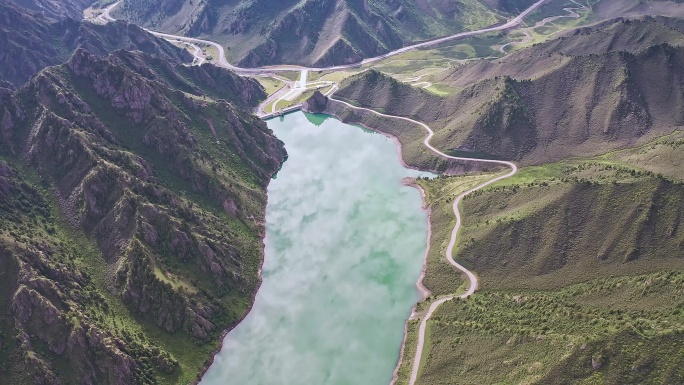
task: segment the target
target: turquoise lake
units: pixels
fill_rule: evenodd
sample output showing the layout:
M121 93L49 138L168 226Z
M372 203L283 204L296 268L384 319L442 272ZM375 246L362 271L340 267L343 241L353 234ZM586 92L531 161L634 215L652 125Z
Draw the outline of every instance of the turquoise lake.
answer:
M416 189L401 185L402 178L427 174L402 167L395 143L391 139L322 115L311 115L298 112L268 121L268 125L285 144L289 157L269 187L266 220L265 257L262 282L253 308L244 321L226 336L223 347L201 382L205 385L244 384L257 385L302 384L361 385L388 384L396 365L403 336L404 324L419 296L415 284L420 273L427 235L427 213L421 209L420 193Z

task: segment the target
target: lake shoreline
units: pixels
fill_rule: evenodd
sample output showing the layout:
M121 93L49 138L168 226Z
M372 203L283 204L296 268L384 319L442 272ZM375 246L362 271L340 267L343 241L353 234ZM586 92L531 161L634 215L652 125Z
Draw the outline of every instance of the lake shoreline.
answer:
M415 267L411 267L411 256L417 255L416 251L423 254L423 259L421 265L421 274L417 281L413 278L408 282L413 281L414 290L412 290L414 297L417 290L418 300L412 299L411 301L411 316L415 311L416 305L426 297L430 295L430 292L422 285L422 281L425 272L426 258L429 251L429 246L431 238L431 232L430 223L431 221L429 209L426 205L425 194L419 186L415 183L415 179L408 177L400 177L401 185L417 188L421 196L421 205L422 209L427 211L427 216L426 220L427 228L427 234L426 239L422 237L425 233L422 231L419 233L414 232L415 235L421 234L421 243L426 246L414 249L413 249L402 257L405 262L409 261L408 269L403 271L410 273L411 271L415 272ZM233 354L237 354L232 349L230 344L226 346L227 340L230 340L229 334L239 325L243 325L246 317L254 311L254 306L256 301L256 297L260 292L263 295L268 295L263 293L262 281L263 279L261 271L267 258L271 259L271 257L266 255L267 253L265 250L266 246L262 238L262 258L260 262L259 275L259 287L250 303L248 308L237 323L230 328L222 332L221 340L219 346L213 351L211 356L206 362L202 370L194 383L195 384L205 381L211 382L220 378L211 375L209 378L205 378L211 367L216 364L217 355L226 349L231 351L230 355L224 355L223 363L216 368L223 368L218 370L230 370L231 365L233 367L241 365L235 362L228 366L224 366L230 359L228 361L224 360L230 356L231 358ZM398 139L393 136L373 128L369 127L362 123L360 124L352 124L346 123L333 114L320 114L326 117L330 117L340 123L350 126L357 126L357 128L365 128L374 133L378 133L385 137L390 139L393 143L393 151L396 154L391 157L399 160L394 167L405 171L399 172L402 173L409 170L413 170L407 175L413 175L417 177L415 171L422 171L420 169L408 166L403 157L403 149ZM396 322L397 326L401 323L404 327L401 336L401 341L397 349L397 356L401 357L404 349L404 343L406 339L406 331L407 319L405 314L400 317L395 316L397 307L395 307L394 316L388 319L394 319L393 323ZM386 365L395 372L399 365L394 363L390 364L391 360L385 360L383 367ZM389 155L388 151L390 144L386 144L383 151L386 159ZM267 196L269 204L272 199L270 185L269 183L269 190ZM372 376L380 375L384 372L386 376L388 374L385 370L375 372ZM406 212L407 210L400 205L394 205L396 211L397 206L402 211ZM287 137L283 134L275 134L282 140ZM330 132L322 134L329 138L332 134ZM386 352L379 356L381 357L389 358ZM423 210L417 210L411 209L409 211L418 213ZM394 342L398 343L399 338L395 337ZM386 186L392 186L385 182L381 182ZM406 219L402 219L400 223L405 223ZM414 219L410 219L410 223L415 223ZM393 325L392 330L398 331ZM257 313L261 316L262 315L261 310ZM245 326L249 329L253 328L250 326ZM412 214L406 214L411 218ZM301 119L300 117L294 118L292 119ZM363 138L364 143L368 141ZM367 350L368 353L374 350ZM419 215L423 217L424 213ZM414 263L418 261L413 259ZM404 309L408 309L407 305ZM257 347L260 345L252 345ZM377 380L372 381L377 383ZM274 263L272 261L268 263ZM401 360L397 362L401 363ZM368 373L373 373L372 371Z
M431 295L431 293L423 283L427 269L427 260L430 250L430 245L432 238L431 218L432 214L431 209L427 204L424 188L417 184L414 178L403 178L402 184L416 189L420 192L423 210L427 211L427 231L426 248L424 253L420 276L415 284L417 290L421 297L412 308L411 314L405 321L403 336L397 363L393 372L390 385L394 385L398 378L398 373L402 363L405 350L405 346L408 335L408 324L416 315L416 310L419 303ZM402 144L397 137L393 135L376 128L371 127L362 122L349 123L360 126L365 129L384 136L392 140L396 146L399 158L404 168L435 173L440 174L435 170L426 170L409 166L404 159L403 148ZM326 115L334 118L344 123L344 121L339 115L332 111L320 112L309 112L304 109L301 110L307 113Z
M408 323L413 320L417 314L416 312L418 304L430 296L431 294L430 290L425 287L423 283L427 269L427 261L430 250L430 245L432 237L432 212L431 208L427 203L424 189L418 184L414 178L403 178L402 184L416 189L421 193L422 209L427 212L427 233L426 248L424 253L422 266L420 275L416 283L416 289L420 292L421 297L412 308L411 314L406 320L404 327L404 332L397 363L392 375L390 385L394 385L398 379L399 371L403 361L408 334Z
M427 169L409 165L405 160L404 157L403 145L397 137L380 129L369 126L362 122L349 122L334 111L328 109L324 112L310 112L304 107L300 110L306 113L324 115L334 118L339 121L346 124L359 126L374 133L379 134L388 138L394 142L399 156L399 159L403 167L407 169L438 174L442 174L442 172L437 170ZM334 102L334 99L329 99L329 102Z
M416 183L415 178L405 178L401 181L403 185L415 188L420 192L421 196L423 210L427 211L427 233L426 248L423 257L423 261L420 275L415 284L417 290L421 297L412 308L410 316L405 320L402 342L398 356L398 360L391 378L390 385L394 385L398 378L398 373L402 363L405 350L405 346L408 335L408 324L417 315L416 310L419 303L431 295L431 292L423 284L427 269L427 260L430 250L430 245L432 238L431 218L432 214L431 209L427 204L425 193L424 189ZM376 128L371 127L361 122L348 123L360 126L368 130L382 135L392 140L395 144L401 162L404 168L440 174L440 172L435 170L426 170L409 166L403 156L403 146L397 137L393 135ZM344 123L344 121L339 115L329 109L324 112L309 112L305 109L301 110L307 113L326 115L334 118Z
M257 294L261 288L263 282L262 271L265 260L265 246L266 224L265 217L269 199L268 194L268 186L273 181L273 177L276 176L280 169L278 169L271 177L269 183L266 187L266 203L264 206L264 213L263 232L261 235L260 249L261 257L259 261L257 276L257 285L250 299L248 307L245 310L237 320L230 328L226 329L221 332L220 339L217 345L212 351L209 358L206 360L196 378L192 383L192 385L199 385L205 375L214 362L216 355L222 351L225 339L227 335L243 322L252 310L255 303ZM287 161L287 157L280 166Z

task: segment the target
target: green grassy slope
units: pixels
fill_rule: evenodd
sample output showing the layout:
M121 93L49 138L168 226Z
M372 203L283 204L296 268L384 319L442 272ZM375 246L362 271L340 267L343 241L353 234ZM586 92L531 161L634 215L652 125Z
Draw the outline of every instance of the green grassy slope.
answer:
M0 193L14 197L0 208L2 225L0 263L16 273L0 289L4 315L0 324L4 377L12 383L54 383L59 379L65 383L192 383L218 345L223 331L235 325L249 307L259 284L258 271L261 260L266 186L286 155L281 142L248 110L264 93L258 83L212 67L174 67L142 53L118 52L106 57L96 57L80 49L67 64L45 69L15 92L0 88L0 99L6 108L0 114L0 148L2 159ZM205 95L192 93L197 90L207 90Z
M662 175L677 180L684 180L684 173L682 152L684 144L684 133L678 130L669 135L664 136L654 141L637 148L630 148L610 153L601 157L601 159L610 162L616 162L625 163L635 167L640 170Z
M459 258L483 276L482 284L489 287L552 288L614 274L631 274L654 271L667 267L682 267L681 248L684 244L684 238L679 228L683 194L682 184L649 175L641 175L609 165L580 164L568 166L556 180L542 178L520 183L514 177L508 185L475 194L464 202L464 228L461 234L462 244ZM526 178L524 170L519 178Z
M431 234L427 260L427 269L431 273L425 276L423 284L435 296L453 293L455 288L459 287L462 281L458 270L447 262L444 257L450 236L456 221L451 203L460 194L492 178L494 174L486 173L474 174L451 177L439 177L429 181L420 179L416 183L424 189L425 200L430 210L430 220Z
M682 134L678 132L637 149L629 149L588 160L579 159L521 169L515 176L467 197L462 204L463 225L455 252L455 259L477 273L481 280L481 289L471 299L450 301L440 308L429 323L426 353L418 383L428 384L475 383L596 384L623 383L681 383L683 327L681 295L684 291L681 223L682 179L662 176L641 168L641 159L647 159L667 175L675 175L677 166L663 157L659 162L652 156L666 146L670 159L683 158L682 148L671 143ZM452 209L447 191L465 188L466 176L417 181L425 189L434 228L445 227L450 220L442 218ZM460 273L436 264L429 264L424 283L437 296L454 292L461 282ZM406 350L398 384L406 383L413 351ZM444 245L449 234L437 231L430 245ZM415 348L415 321L410 321L407 346ZM428 305L420 303L419 311Z
M681 342L684 338L684 328L681 295L684 291L684 275L680 272L666 271L647 275L594 280L552 291L483 290L471 299L449 301L440 308L430 326L431 348L418 384L468 384L479 383L502 384L526 383L531 384L675 384L684 381L681 369L684 359Z

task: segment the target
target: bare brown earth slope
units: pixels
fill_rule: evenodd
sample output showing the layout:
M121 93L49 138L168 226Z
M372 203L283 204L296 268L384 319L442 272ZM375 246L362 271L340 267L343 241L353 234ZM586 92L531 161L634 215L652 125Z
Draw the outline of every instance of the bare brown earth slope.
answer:
M642 20L618 20L590 29L586 28L558 39L523 50L496 61L482 60L447 71L436 80L446 82L459 91L447 96L439 96L397 81L376 71L369 71L347 80L335 96L364 106L380 109L386 113L411 117L428 124L437 132L432 142L438 148L471 151L519 161L524 164L537 164L577 155L595 155L613 149L630 146L669 132L684 123L683 77L684 69L684 36L674 21L663 18Z

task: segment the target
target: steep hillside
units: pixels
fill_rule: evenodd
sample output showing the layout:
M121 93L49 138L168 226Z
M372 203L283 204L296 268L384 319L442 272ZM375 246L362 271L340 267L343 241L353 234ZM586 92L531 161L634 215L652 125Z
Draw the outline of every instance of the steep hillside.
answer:
M461 91L448 96L439 96L397 81L374 71L369 71L348 80L335 95L340 98L397 115L411 116L432 126L437 131L432 143L441 149L472 151L533 164L557 160L569 156L597 155L607 150L628 147L670 132L675 127L684 124L681 75L684 68L684 47L679 46L681 33L655 21L616 22L618 25L589 34L580 33L519 52L496 62L483 61L459 67L441 77ZM619 49L629 44L640 35L648 46L632 53ZM579 46L588 47L594 41L593 52L573 53ZM603 43L608 33L615 37L613 45ZM663 33L646 34L641 32L654 29Z
M209 37L225 46L230 61L243 66L257 66L271 64L327 65L357 62L366 57L376 56L412 42L443 36L466 30L487 26L503 20L499 13L514 12L531 1L490 1L468 0L449 1L435 0L365 0L277 0L208 1L174 0L170 1L152 0L125 0L115 12L114 16L157 30L192 36Z
M491 288L555 288L612 275L630 275L684 267L681 249L684 245L684 233L681 228L684 193L681 182L676 182L648 173L631 171L632 169L597 163L584 163L576 165L565 165L559 181L548 178L537 178L527 181L525 175L534 175L532 170L524 172L504 187L495 188L475 194L464 201L463 212L465 218L459 257L483 277L482 285Z
M192 58L189 53L147 33L137 26L122 22L111 23L107 25L98 25L67 19L56 22L32 14L26 10L4 1L0 1L0 80L8 81L17 86L23 85L29 78L45 67L60 64L68 60L76 49L83 48L95 54L105 54L118 49L138 50L155 55L166 61L177 62L190 62Z
M456 260L478 274L481 289L470 299L448 301L437 310L429 322L427 345L418 384L526 383L535 384L617 383L681 383L684 374L680 369L684 359L681 349L684 329L681 296L684 290L682 212L684 193L682 181L634 168L640 159L648 159L670 175L678 171L667 159L652 157L661 151L660 144L667 145L671 157L684 157L682 144L669 136L646 146L588 160L570 160L559 163L523 168L514 176L466 197L461 206L463 221L455 254ZM433 233L431 252L443 259L449 233L443 230L454 225L452 198L488 177L476 175L419 180L430 208ZM461 273L429 258L424 283L436 297L455 291ZM403 361L398 384L406 384L410 358ZM417 319L409 322L409 345L414 349ZM429 305L419 304L419 311Z
M592 6L598 17L608 17L625 16L632 17L640 15L658 15L675 17L680 18L684 17L684 3L678 0L650 0L646 1L638 0L599 0Z
M594 26L575 29L570 31L558 38L545 43L536 45L524 53L515 53L506 58L505 62L511 61L516 62L522 60L525 56L529 57L531 51L533 56L539 57L550 54L558 53L570 56L597 54L618 51L623 51L635 53L654 45L661 44L680 45L684 44L684 20L675 18L647 16L633 19L619 18L608 20Z
M83 15L83 11L95 2L95 0L3 0L17 5L42 16L58 20L69 18L80 20Z
M67 64L43 70L15 92L0 88L0 158L0 261L2 278L0 285L0 347L2 377L10 383L107 383L116 384L189 383L197 377L219 342L223 331L235 325L248 309L259 284L258 271L261 259L267 184L286 156L282 143L247 108L264 94L258 83L209 66L188 68L172 65L142 53L119 52L100 58L80 48ZM220 100L193 93L200 88Z

